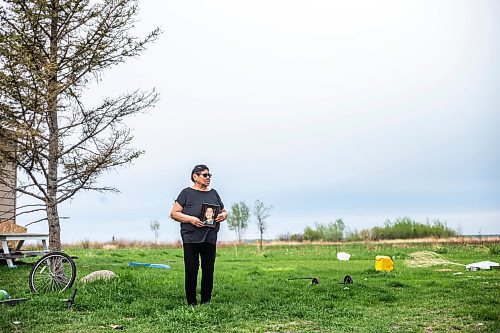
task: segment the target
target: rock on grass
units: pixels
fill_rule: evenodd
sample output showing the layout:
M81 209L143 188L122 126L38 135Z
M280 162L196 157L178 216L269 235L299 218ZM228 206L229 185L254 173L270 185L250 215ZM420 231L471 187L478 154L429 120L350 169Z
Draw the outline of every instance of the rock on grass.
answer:
M105 281L113 279L118 277L114 272L107 270L98 270L100 271L95 271L81 278L80 281L82 283L87 283L92 282L98 280L105 280Z

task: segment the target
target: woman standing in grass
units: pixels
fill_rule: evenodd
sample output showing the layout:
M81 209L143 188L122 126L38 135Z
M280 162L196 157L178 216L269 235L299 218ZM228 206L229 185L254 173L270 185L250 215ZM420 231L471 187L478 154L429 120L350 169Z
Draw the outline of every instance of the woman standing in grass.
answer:
M216 190L210 188L211 175L209 169L206 165L196 165L191 172L191 178L193 185L182 190L178 196L175 202L170 215L172 219L181 223L181 235L183 243L185 274L185 288L187 303L192 306L197 304L196 294L197 280L200 258L202 271L201 286L201 303L210 303L213 286L213 277L216 252L217 233L220 227L219 223L227 219L228 214L219 195ZM215 227L208 227L201 221L203 204L207 204L220 207L216 213Z

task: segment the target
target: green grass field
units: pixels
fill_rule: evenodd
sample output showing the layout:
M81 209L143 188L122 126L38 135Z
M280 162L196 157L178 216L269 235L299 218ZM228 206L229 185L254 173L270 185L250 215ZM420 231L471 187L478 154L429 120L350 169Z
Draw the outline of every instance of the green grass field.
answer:
M122 325L125 332L408 332L500 332L500 270L470 272L459 266L442 266L427 268L409 268L404 265L404 260L409 253L420 250L434 250L450 260L464 264L485 260L500 262L499 245L442 245L436 248L431 245L348 244L344 245L281 245L269 246L260 252L256 246L231 246L219 248L216 264L215 285L212 303L191 308L184 301L182 250L170 248L150 249L70 249L67 253L77 256L78 277L74 287L79 289L73 308L69 311L62 300L72 293L35 295L30 293L28 283L29 265L21 265L14 269L0 266L0 289L5 289L14 297L29 297L29 301L14 306L0 305L0 332L113 332L111 325ZM84 285L77 281L86 274L101 269L113 270L120 278L109 282L96 282ZM391 273L374 271L374 259L376 255L396 256L395 270ZM126 266L129 261L170 264L171 270ZM352 255L350 261L342 262L335 259L338 251L346 251ZM348 286L341 283L345 275L351 275L355 283ZM290 278L317 277L321 281L317 286L310 281Z

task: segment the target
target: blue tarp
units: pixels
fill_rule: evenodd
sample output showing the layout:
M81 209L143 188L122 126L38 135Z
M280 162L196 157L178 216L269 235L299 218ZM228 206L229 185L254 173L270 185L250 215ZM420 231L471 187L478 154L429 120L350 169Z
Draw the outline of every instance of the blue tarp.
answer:
M153 268L170 269L171 267L171 266L164 264L156 264L144 263L134 262L130 262L129 261L128 266L133 266L131 267L138 266L149 267Z

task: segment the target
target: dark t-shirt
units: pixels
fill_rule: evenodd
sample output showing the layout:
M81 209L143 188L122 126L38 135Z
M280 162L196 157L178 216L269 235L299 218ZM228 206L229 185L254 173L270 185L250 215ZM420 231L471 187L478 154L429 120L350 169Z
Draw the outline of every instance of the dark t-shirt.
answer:
M188 187L181 191L176 200L183 208L182 213L192 216L200 217L203 203L215 205L219 205L222 210L224 206L220 197L216 190L212 189L208 191L201 191ZM209 227L197 227L189 223L181 223L181 236L184 243L197 243L208 242L214 244L217 242L217 233L220 227L219 223L216 223L215 228Z

